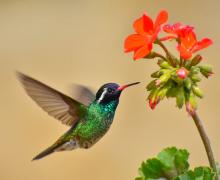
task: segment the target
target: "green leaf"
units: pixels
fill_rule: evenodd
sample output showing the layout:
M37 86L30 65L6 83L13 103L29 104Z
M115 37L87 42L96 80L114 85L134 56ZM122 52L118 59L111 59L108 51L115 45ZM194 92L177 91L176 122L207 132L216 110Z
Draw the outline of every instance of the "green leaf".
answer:
M218 162L216 163L217 169L217 173L220 179L220 166Z
M176 147L170 147L172 148L167 148L165 149L161 152L157 156L160 161L164 163L163 164L170 169L171 169L175 170L177 174L181 173L187 170L189 166L188 161L189 154L187 150L181 149L178 150Z
M141 166L139 170L140 177L136 178L136 180L143 180L162 179L160 178L167 179L173 179L175 178L182 173L186 172L188 169L189 165L187 160L188 160L189 153L185 150L178 149L174 147L170 147L172 148L167 148L160 152L156 158L149 159L141 164Z
M184 173L178 176L175 180L213 180L215 175L215 174L211 168L207 167L198 167L194 169L194 171L191 170Z
M177 170L179 174L185 171L189 168L189 164L188 161L189 155L188 151L184 149L179 149L176 154L175 161L175 165Z
M157 158L153 158L148 160L147 161L142 163L140 168L139 169L139 174L140 174L142 178L147 179L158 179L162 177L163 177L163 172L165 167Z

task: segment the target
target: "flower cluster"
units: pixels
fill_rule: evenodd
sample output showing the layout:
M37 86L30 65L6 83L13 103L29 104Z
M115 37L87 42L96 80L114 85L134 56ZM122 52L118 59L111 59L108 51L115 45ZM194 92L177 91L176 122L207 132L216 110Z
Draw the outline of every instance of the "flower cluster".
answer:
M151 77L155 79L147 85L147 90L151 92L148 97L150 107L154 109L159 102L166 97L172 97L176 98L176 104L180 109L185 103L186 110L191 114L193 114L197 108L196 97L202 98L203 96L202 92L199 88L197 83L201 81L200 74L207 78L213 73L210 65L199 65L202 60L202 56L197 53L198 51L207 47L213 43L211 39L205 38L198 41L194 29L194 27L180 23L176 23L172 25L166 23L168 19L168 12L164 11L160 11L155 21L152 20L146 13L134 22L133 27L136 32L125 39L124 46L125 52L134 52L133 60L137 60L143 58L151 59L153 58L157 58L160 69L152 74ZM173 39L177 43L176 48L179 53L179 57L174 57L164 44L164 41L168 41ZM159 46L164 50L165 55L153 51L154 44ZM162 31L168 35L164 37L159 38L159 33Z

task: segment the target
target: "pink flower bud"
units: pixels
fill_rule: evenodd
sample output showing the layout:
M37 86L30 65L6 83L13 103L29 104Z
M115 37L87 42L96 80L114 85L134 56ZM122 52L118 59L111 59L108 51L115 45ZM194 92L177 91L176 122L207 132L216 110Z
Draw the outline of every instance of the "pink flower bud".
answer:
M155 109L156 105L159 103L160 99L161 98L157 98L155 99L149 99L149 105L152 110Z
M161 82L158 78L155 82L155 85L158 86L162 83Z
M187 71L184 67L181 68L176 71L176 75L177 74L179 78L184 79L186 78L189 72L188 73L188 69Z

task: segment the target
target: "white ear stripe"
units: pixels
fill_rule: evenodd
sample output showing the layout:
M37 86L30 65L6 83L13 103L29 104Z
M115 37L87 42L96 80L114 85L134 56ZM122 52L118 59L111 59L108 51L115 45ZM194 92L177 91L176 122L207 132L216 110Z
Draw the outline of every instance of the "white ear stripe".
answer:
M99 103L104 99L105 95L107 92L107 88L104 88L104 89L100 97L97 102Z

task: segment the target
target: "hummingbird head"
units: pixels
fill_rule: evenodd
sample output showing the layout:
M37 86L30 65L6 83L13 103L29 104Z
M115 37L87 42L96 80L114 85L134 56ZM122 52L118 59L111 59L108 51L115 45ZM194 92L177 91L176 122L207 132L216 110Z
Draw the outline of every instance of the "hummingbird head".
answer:
M132 86L133 85L139 84L141 82L134 82L136 83L126 84L128 85L119 86L118 84L114 83L109 83L105 84L102 86L100 88L96 94L96 102L100 103L101 104L107 104L112 101L119 101L119 97L120 97L122 91L128 87Z

